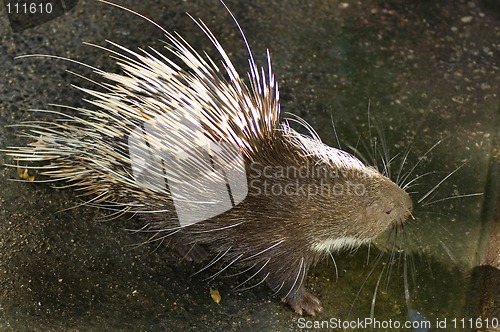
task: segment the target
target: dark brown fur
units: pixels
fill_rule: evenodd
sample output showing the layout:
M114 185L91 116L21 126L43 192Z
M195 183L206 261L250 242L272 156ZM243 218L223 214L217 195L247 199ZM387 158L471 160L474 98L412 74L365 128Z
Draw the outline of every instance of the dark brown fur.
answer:
M251 161L246 160L249 193L243 202L226 212L209 220L185 227L171 236L179 251L189 259L198 261L204 258L204 251L200 248L200 244L213 254L224 255L223 260L228 264L251 269L249 276L256 274L250 283L257 283L264 279L273 291L301 315L303 311L313 315L321 309L320 301L304 287L309 268L327 255L327 251L320 252L312 249L313 243L344 237L353 237L367 242L389 228L403 222L411 213L412 203L407 193L383 175L368 167L365 171L336 169L317 156L301 156L293 145L289 144L286 138L278 134L273 142L267 142L258 147L259 154ZM346 192L339 195L313 195L309 197L302 195L264 195L264 181L270 186L284 187L288 184L310 188L312 194L323 182L345 186L360 185L367 190L363 195ZM148 218L151 226L159 231L158 236L177 228L176 217L158 214ZM264 177L261 171L263 167L275 169L298 169L307 165L308 176ZM319 177L316 172L321 167L332 172Z

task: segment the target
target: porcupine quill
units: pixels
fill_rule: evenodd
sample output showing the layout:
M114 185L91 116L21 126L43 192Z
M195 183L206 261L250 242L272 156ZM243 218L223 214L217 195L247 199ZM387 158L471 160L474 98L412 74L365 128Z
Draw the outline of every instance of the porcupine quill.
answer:
M411 214L413 204L408 194L390 179L346 152L325 145L306 122L292 117L281 121L278 87L272 72L269 51L266 56L268 66L260 68L256 65L244 33L233 15L223 3L239 30L248 53L249 72L246 77L239 75L220 43L203 22L190 16L211 42L220 56L218 61L196 51L180 35L170 33L148 18L121 6L102 1L135 14L162 29L166 39L165 49L174 57L175 62L153 48L135 51L110 41L109 48L93 45L111 53L123 72L111 73L80 63L93 69L101 78L102 82L94 82L102 91L77 87L89 97L90 108L58 107L76 110L77 116L49 110L63 118L53 122L23 122L24 134L34 141L25 147L10 147L8 153L19 165L28 163L42 175L89 194L88 204L111 210L116 214L133 213L146 223L145 230L152 232L151 241L168 239L185 258L201 262L207 255L206 250L215 257L206 267L225 260L226 265L219 273L233 265L249 270L250 276L245 282L267 283L273 292L300 314L304 312L313 315L321 310L320 301L303 286L310 267L322 258L340 250L356 248L369 242L387 229L401 225ZM300 134L289 126L292 121L298 122L310 131L310 136Z

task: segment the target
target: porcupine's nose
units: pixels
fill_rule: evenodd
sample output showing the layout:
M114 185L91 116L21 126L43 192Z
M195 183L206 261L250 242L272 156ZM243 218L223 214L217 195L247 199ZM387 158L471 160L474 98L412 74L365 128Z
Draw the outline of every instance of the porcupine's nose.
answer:
M396 203L396 207L385 212L389 214L393 214L392 218L393 222L400 225L404 223L411 215L413 208L413 203L411 198L408 193L401 189L401 193L400 198Z

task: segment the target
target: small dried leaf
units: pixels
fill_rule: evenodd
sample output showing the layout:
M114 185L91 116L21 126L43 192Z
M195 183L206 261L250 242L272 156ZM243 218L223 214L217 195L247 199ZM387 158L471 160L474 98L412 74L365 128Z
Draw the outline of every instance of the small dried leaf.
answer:
M20 178L24 180L30 181L34 181L35 180L35 176L33 176L29 175L28 170L29 169L23 168L17 168L17 173Z
M221 296L218 290L212 289L210 289L210 295L214 302L217 302L215 303L219 304L221 300Z

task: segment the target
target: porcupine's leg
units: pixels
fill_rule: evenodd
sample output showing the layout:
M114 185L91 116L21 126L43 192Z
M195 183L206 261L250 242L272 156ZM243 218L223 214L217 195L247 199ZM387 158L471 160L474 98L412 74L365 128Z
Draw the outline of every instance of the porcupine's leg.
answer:
M206 260L208 256L208 254L203 247L195 241L193 241L192 237L185 233L181 231L174 234L170 235L170 242L173 247L183 259L187 261L191 261L196 263L200 263Z
M313 260L303 256L298 258L289 256L290 258L284 257L273 259L261 270L260 274L266 277L266 282L277 295L281 298L283 302L287 302L293 308L296 313L302 315L304 311L310 315L314 315L321 310L321 304L319 299L305 288L305 281L310 267Z
M178 229L178 225L174 222L172 222L170 217L166 217L161 214L152 214L145 216L141 216L141 220L145 221L146 225L151 225L156 233L148 242L155 241L164 241L169 247L174 248L183 259L197 263L201 263L207 259L208 254L203 247L194 240L192 236L184 231Z
M174 246L175 250L187 261L192 261L196 263L200 263L206 260L208 255L204 248L200 245L196 243L192 244L188 244L178 241Z
M302 315L304 309L309 315L314 315L322 309L320 301L317 297L305 289L304 285L301 285L299 289L294 293L290 294L285 300L288 304L292 306L296 313Z

